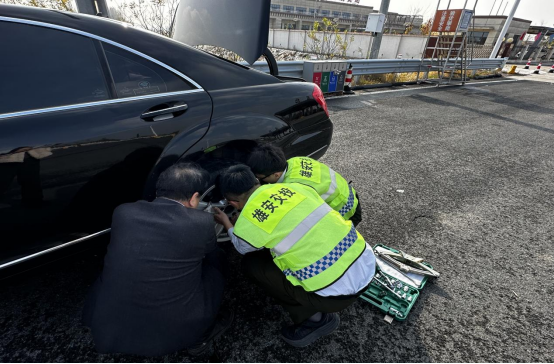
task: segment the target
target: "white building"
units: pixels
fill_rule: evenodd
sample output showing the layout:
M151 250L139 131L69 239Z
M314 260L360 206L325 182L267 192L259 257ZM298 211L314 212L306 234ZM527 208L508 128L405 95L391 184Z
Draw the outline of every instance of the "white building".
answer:
M270 29L284 29L307 30L312 29L315 21L321 22L323 18L334 20L339 24L339 28L347 30L358 29L365 29L365 25L367 21L368 14L373 12L373 7L369 6L357 5L356 3L309 0L271 0Z
M308 30L312 29L315 21L321 22L324 17L337 22L340 30L359 31L364 31L367 22L368 14L378 12L371 6L357 5L354 0L346 0L343 2L319 0L271 0L270 29L277 29ZM417 34L423 21L422 16L412 16L389 12L386 19L385 26L385 32L392 34L403 34L406 28L411 25L413 28L412 34Z

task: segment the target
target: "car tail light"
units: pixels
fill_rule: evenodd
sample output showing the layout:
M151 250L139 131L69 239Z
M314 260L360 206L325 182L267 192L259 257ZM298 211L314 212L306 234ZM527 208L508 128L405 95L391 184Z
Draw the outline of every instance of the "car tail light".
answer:
M328 108L322 92L319 86L315 85L313 92L313 94L312 94L314 98L317 102L324 110L327 116L329 116Z

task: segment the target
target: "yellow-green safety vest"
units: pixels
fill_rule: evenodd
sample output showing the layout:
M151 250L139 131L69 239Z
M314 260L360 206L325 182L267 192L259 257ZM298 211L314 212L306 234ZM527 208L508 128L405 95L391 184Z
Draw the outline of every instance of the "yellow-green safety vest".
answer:
M366 249L366 244L363 238L356 230L351 221L344 220L337 211L333 210L311 187L296 183L284 184L278 183L261 186L251 195L235 225L233 233L239 238L257 248L267 248L271 250L274 262L283 272L291 283L296 286L302 286L305 290L310 292L322 289L336 282Z
M293 182L298 183L305 184L314 188L321 197L329 206L341 214L345 220L349 220L354 214L358 205L358 199L354 190L341 175L337 173L326 165L308 157L295 157L287 160L287 170L282 181L284 183L289 183Z

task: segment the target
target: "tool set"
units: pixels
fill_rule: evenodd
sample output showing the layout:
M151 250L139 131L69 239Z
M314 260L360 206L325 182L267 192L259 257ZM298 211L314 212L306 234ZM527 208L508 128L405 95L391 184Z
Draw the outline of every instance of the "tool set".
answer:
M405 320L420 294L429 277L439 277L439 273L435 271L431 265L423 261L423 259L415 257L398 250L379 244L377 244L373 249L376 256L377 269L374 277L369 287L360 297L371 304L377 307L386 314L385 321L392 324L393 319L400 321Z

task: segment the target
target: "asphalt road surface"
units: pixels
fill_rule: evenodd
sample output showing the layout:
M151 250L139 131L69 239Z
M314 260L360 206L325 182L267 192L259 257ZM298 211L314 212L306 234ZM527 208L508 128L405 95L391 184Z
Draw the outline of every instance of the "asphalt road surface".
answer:
M303 349L291 348L278 337L279 329L287 320L282 309L245 281L237 267L241 257L229 247L228 252L232 267L226 305L235 309L236 319L232 328L216 344L213 353L193 359L184 352L158 358L96 354L89 331L80 324L80 315L86 293L101 268L101 257L88 253L65 260L33 274L0 284L0 361L53 361L132 362L155 361L343 362L542 362L554 359L552 320L554 289L554 96L552 85L545 82L507 81L471 84L463 87L381 89L351 97L328 100L336 130L332 145L322 160L354 183L360 195L365 215L359 230L371 244L382 243L425 258L443 275L426 286L406 322L385 323L381 312L361 300L341 313L341 325L336 332Z

